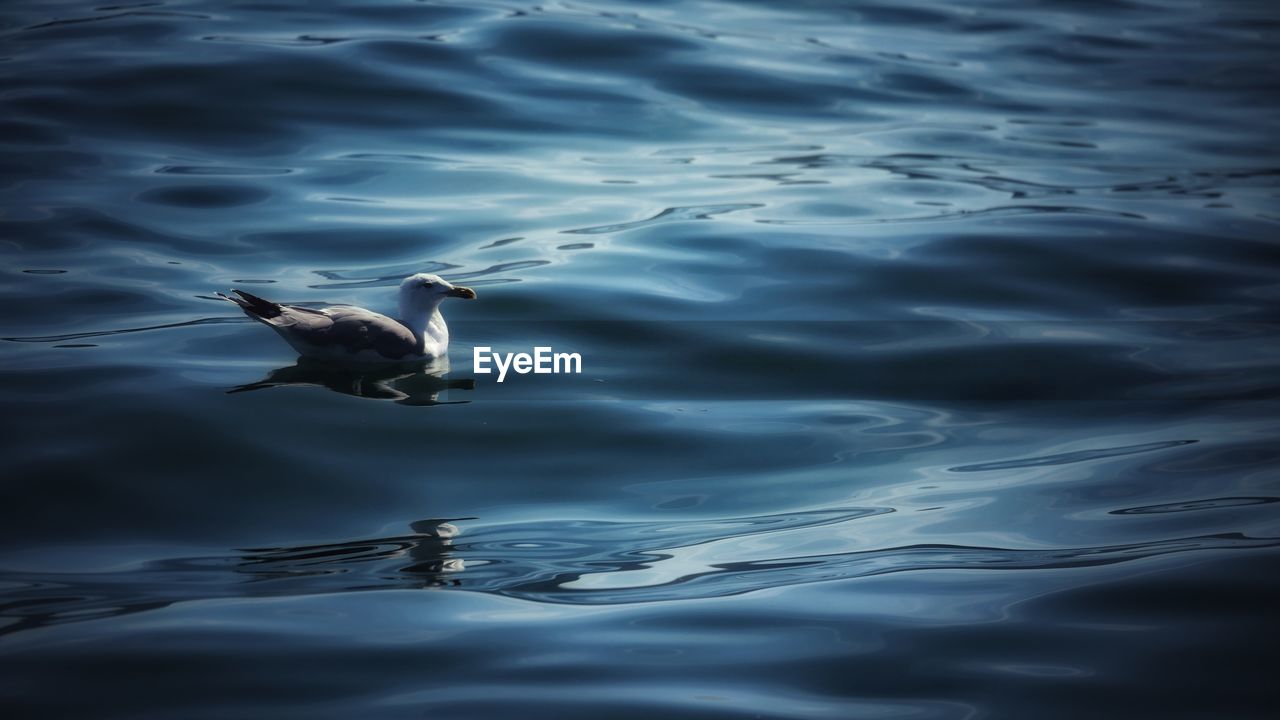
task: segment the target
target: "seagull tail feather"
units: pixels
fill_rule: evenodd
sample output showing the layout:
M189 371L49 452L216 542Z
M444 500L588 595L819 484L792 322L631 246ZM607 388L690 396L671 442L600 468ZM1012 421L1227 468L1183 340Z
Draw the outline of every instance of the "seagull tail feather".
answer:
M233 297L217 292L217 296L236 304L252 317L267 319L277 317L283 312L280 305L238 289L231 290L239 297Z

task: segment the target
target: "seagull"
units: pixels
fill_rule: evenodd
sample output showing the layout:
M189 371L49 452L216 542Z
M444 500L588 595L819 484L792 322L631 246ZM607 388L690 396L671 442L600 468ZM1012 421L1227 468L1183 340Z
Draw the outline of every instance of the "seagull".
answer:
M472 289L454 285L434 274L420 273L406 278L399 287L399 319L354 306L335 306L318 309L274 303L238 289L232 290L236 297L217 293L218 297L236 304L251 318L269 326L304 357L346 364L374 364L401 363L446 357L449 340L448 328L438 306L447 298L475 299L477 294Z

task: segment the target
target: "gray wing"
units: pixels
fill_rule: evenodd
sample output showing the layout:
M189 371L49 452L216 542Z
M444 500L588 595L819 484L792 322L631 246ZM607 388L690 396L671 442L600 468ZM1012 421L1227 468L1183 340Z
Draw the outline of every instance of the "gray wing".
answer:
M424 352L420 340L409 328L393 318L355 306L336 306L318 310L299 306L281 304L263 299L241 290L234 290L236 298L217 292L218 296L241 307L248 316L272 327L297 347L308 348L318 351L344 351L352 356L363 352L374 353L387 360L406 359Z
M282 333L315 348L341 350L352 355L368 351L390 360L406 359L423 351L418 339L404 324L387 316L358 307L340 306L316 310L282 304L280 316L268 322Z

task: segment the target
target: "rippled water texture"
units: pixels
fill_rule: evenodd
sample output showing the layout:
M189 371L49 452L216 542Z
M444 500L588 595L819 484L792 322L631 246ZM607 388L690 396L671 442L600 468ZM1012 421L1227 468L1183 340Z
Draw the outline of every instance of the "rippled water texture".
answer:
M0 523L0 697L5 717L238 718L817 718L1272 717L1280 551L1280 8L1269 2L1187 1L640 3L212 2L16 2L0 6L0 401L3 405ZM388 308L400 278L423 270L477 288L479 300L445 306L453 332L450 369L406 367L364 373L309 364L213 294L236 286L278 301ZM471 367L473 345L514 352L542 344L583 354L583 375L486 377Z

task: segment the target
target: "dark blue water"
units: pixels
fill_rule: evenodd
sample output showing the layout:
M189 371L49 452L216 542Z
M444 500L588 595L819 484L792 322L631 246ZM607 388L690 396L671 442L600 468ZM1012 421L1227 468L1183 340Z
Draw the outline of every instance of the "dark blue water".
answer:
M738 718L1268 717L1274 709L1280 520L1280 11L1268 2L1182 1L664 3L7 2L0 11L0 403L0 696L5 716L160 718ZM236 286L279 301L390 308L400 278L425 270L477 288L479 300L445 306L454 336L448 375L412 368L370 374L298 364L287 346L212 294ZM472 372L473 345L518 352L540 344L583 354L584 374L495 377Z

